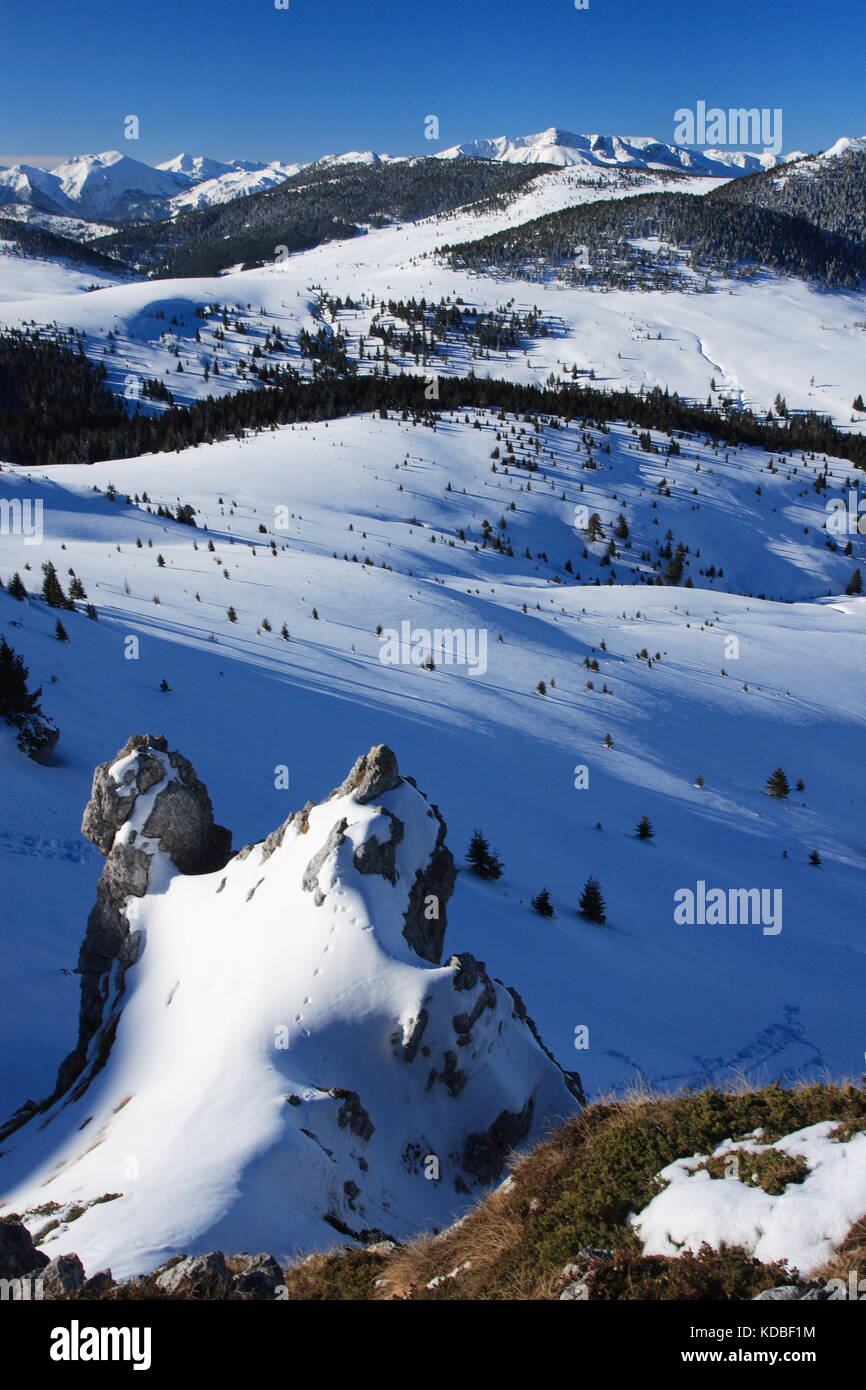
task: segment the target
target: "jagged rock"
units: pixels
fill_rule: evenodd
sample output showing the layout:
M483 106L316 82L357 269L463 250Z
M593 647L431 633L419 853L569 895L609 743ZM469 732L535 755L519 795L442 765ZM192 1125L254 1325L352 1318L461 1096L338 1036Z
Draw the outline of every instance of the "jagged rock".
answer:
M111 1271L107 1269L98 1272L86 1280L84 1284L84 1291L96 1294L103 1294L115 1286Z
M21 1278L35 1272L40 1275L49 1262L49 1257L35 1248L29 1231L21 1222L13 1220L0 1221L0 1278L9 1279Z
M461 1162L464 1170L477 1177L483 1182L491 1182L499 1176L509 1153L526 1135L530 1127L534 1110L531 1096L520 1112L502 1111L486 1132L471 1134L465 1142Z
M100 1068L112 1039L117 1016L106 996L106 976L116 962L116 994L122 995L126 970L137 960L141 941L129 918L128 898L142 898L147 892L153 855L158 849L170 857L178 871L189 874L209 872L224 866L231 850L231 832L215 824L209 794L187 759L169 748L164 736L133 735L114 760L101 764L94 773L91 796L83 816L82 831L107 856L77 964L82 986L77 1048L62 1063L52 1100L66 1091L86 1067L90 1042L102 1027L103 1035L94 1049L92 1075ZM148 814L141 828L129 824L135 816L141 817L144 808ZM142 808L141 801L160 788Z
M338 1113L338 1123L341 1128L348 1127L350 1131L368 1143L374 1132L374 1127L367 1112L361 1103L357 1092L340 1088L332 1088L329 1093L336 1098L342 1099L343 1103Z
M366 754L357 759L344 783L332 793L328 799L351 794L362 805L370 803L388 791L395 789L401 781L396 755L387 745L376 745Z
M319 850L311 859L304 873L302 883L303 889L308 892L312 892L316 905L320 906L324 903L326 895L319 884L319 873L327 859L336 851L343 842L344 834L348 823L345 818L341 818L332 828L326 840Z
M390 1255L398 1248L396 1242L389 1240L377 1242L365 1248L365 1253L383 1257Z
M387 841L380 841L373 833L355 849L353 856L354 867L362 874L378 874L394 885L397 879L396 864L396 848L403 838L405 829L401 821L389 811L384 810L383 814L390 822L391 835Z
M398 1049L404 1060L409 1063L413 1062L424 1034L429 1019L428 1010L423 1005L419 1011L417 1019L410 1020L401 1041L398 1034Z
M221 1298L232 1289L234 1279L222 1253L218 1251L206 1254L186 1257L168 1269L158 1274L155 1281L161 1291L175 1296L181 1294L194 1298Z
M34 761L43 765L48 763L60 737L60 731L54 722L46 716L40 713L20 716L14 722L17 729L16 743L19 750Z
M118 831L130 820L140 798L161 783L165 783L153 801L141 835L156 842L181 872L189 874L209 872L222 867L230 853L230 832L214 823L212 805L205 786L197 777L191 763L179 753L170 750L164 736L133 735L115 758L99 766L94 775L91 797L83 816L82 831L106 855L110 855Z
M243 1254L233 1257L231 1263L234 1268L234 1291L250 1301L270 1301L274 1299L278 1289L284 1285L284 1273L278 1261L271 1255L263 1253L255 1255Z
M472 1027L485 1009L496 1007L496 995L493 983L487 974L485 965L469 953L451 956L448 965L457 969L452 985L456 991L470 991L481 985L480 993L470 1012L456 1015L452 1022L460 1044L464 1045L468 1042Z
M62 1297L82 1289L85 1283L85 1275L82 1262L75 1253L58 1256L36 1272L42 1283L43 1297Z
M457 873L453 858L445 843L447 827L437 807L431 805L429 813L438 821L438 833L435 848L427 865L417 871L410 893L409 905L404 915L403 936L416 954L434 964L440 964L447 924L446 907L453 891ZM429 915L428 905L435 905L435 916Z

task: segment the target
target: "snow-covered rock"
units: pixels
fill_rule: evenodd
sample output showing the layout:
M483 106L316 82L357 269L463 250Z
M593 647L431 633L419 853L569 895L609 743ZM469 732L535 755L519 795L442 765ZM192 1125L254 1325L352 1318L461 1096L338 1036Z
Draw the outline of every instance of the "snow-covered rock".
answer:
M469 954L437 967L455 868L444 843L445 823L383 745L356 761L346 780L320 805L309 803L262 843L247 846L221 868L226 834L213 826L209 799L188 763L158 738L136 737L97 773L83 828L108 856L82 954L82 1014L78 1049L65 1065L58 1092L33 1123L23 1112L8 1137L0 1169L11 1206L20 1211L75 1199L74 1245L91 1271L109 1265L122 1277L149 1271L176 1253L265 1248L284 1258L301 1249L327 1249L343 1238L399 1238L450 1220L471 1193L499 1178L510 1150L577 1108L578 1082L552 1061L519 1001ZM49 1256L71 1242L62 1219L43 1243Z

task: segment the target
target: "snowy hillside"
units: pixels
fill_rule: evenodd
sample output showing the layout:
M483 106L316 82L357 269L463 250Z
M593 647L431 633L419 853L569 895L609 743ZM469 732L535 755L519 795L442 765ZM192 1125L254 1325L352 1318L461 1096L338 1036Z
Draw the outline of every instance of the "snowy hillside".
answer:
M557 170L513 197L504 209L465 209L415 223L370 230L362 237L330 242L260 269L218 276L137 282L71 300L52 289L53 271L45 267L42 292L34 295L39 273L20 260L5 266L0 289L0 323L10 328L25 323L73 325L87 335L82 344L93 360L105 363L112 386L122 394L160 376L179 403L238 390L250 382L247 371L256 350L272 365L312 370L297 348L301 328L314 334L333 322L316 307L321 294L352 299L356 309L339 313L335 323L346 336L349 355L357 360L362 338L367 342L367 359L357 363L362 374L377 367L370 330L377 313L359 300L458 299L479 312L495 312L508 305L524 315L536 305L546 326L544 337L522 338L518 351L490 349L481 361L473 360L459 334L441 344L429 366L440 374L475 372L522 382L593 372L600 386L638 390L661 385L694 400L729 398L762 413L782 394L791 410L817 410L843 427L862 428L866 416L852 417L851 403L865 386L861 366L866 304L863 292L827 292L805 282L767 273L748 281L711 278L711 293L685 291L607 292L564 286L555 279L533 284L451 269L437 254L440 247L475 240L556 210L611 197L610 178L630 180L618 193L627 197L665 188L665 175L568 168ZM413 354L390 347L391 370L426 371ZM686 187L699 196L718 181L695 178ZM284 336L282 346L272 345L275 328Z
M849 754L863 736L859 682L866 599L840 596L858 559L827 550L826 498L846 498L850 466L831 466L829 492L813 490L821 460L775 462L751 450L719 451L682 441L678 458L645 453L630 431L535 430L515 420L515 450L540 462L540 473L490 471L499 420L458 416L431 431L394 420L347 419L149 458L58 470L28 486L15 471L3 473L3 495L44 497L44 546L2 537L3 578L18 570L32 592L45 559L77 573L100 621L68 615L69 645L55 642L52 610L0 594L4 634L24 655L62 734L56 768L40 769L13 755L2 839L13 919L27 926L11 949L6 1108L48 1093L77 1005L76 980L68 977L93 895L94 863L77 830L92 771L137 729L171 727L173 740L207 777L219 818L243 841L264 837L287 812L273 769L289 767L292 805L321 794L363 746L387 740L448 817L455 855L480 825L507 862L501 888L460 876L450 930L454 939L520 990L554 1054L567 1066L577 1024L591 1025L592 1049L579 1068L592 1092L641 1074L661 1083L724 1077L733 1064L759 1076L823 1066L841 1074L859 1065L856 999L863 985L858 927L864 859L857 823L857 763ZM671 916L677 888L711 882L785 887L785 927L777 937L755 928L682 928ZM486 670L448 666L430 637L435 670L385 662L378 627L399 631L404 620L422 630L486 632ZM647 564L669 532L687 545L692 591L636 583L665 573ZM588 928L573 915L584 878L596 873L609 899L610 931ZM763 795L764 780L777 765L806 785L787 804ZM38 999L47 1022L25 1056L10 1047ZM548 926L528 911L529 898L547 885L560 915ZM154 516L154 507L194 506L197 530ZM575 507L599 512L605 540L587 543ZM603 562L620 513L630 531L611 567ZM697 1053L692 1010L697 971L705 1007ZM639 816L649 813L658 834L649 846L633 838ZM151 504L107 500L109 482ZM589 768L589 788L575 789L575 766ZM128 635L139 638L139 659L124 659ZM39 894L22 869L39 863ZM664 1028L647 1030L646 1015L664 1017Z

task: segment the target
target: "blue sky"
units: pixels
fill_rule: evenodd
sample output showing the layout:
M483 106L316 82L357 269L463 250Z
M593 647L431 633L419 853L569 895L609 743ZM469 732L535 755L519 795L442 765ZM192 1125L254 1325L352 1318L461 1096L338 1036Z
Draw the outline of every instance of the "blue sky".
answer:
M862 76L863 0L731 0L707 5L698 0L589 0L589 10L576 11L573 0L290 0L286 11L265 0L45 0L34 8L4 0L0 151L8 155L63 155L115 148L153 163L184 150L224 158L303 160L351 148L426 154L473 137L530 133L555 124L571 130L674 138L674 110L705 100L710 106L783 108L785 150L824 148L841 135L866 134ZM132 113L140 119L140 140L124 141L123 120ZM439 116L440 142L424 140L424 118Z

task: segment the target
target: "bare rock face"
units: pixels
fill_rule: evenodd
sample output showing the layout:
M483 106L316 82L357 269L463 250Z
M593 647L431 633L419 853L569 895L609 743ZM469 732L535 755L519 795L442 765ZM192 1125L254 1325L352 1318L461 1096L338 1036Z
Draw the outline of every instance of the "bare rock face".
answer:
M54 1102L87 1070L74 1095L79 1095L102 1066L114 1036L126 972L138 957L140 939L128 901L147 894L154 855L165 854L177 870L186 874L212 872L225 864L231 851L231 833L214 822L212 806L207 790L186 758L169 748L164 736L133 735L115 758L97 767L81 830L107 856L78 960L81 988L78 1042L61 1065L55 1091L40 1109ZM113 995L109 999L109 980L114 966Z
M212 806L206 787L197 777L190 762L176 751L170 751L165 736L133 735L115 759L96 768L91 796L83 816L82 831L105 855L110 856L118 832L132 817L140 798L162 783L139 834L156 842L181 872L188 874L209 872L223 866L230 854L231 836L227 830L214 824Z
M49 1262L49 1257L36 1249L28 1230L19 1220L0 1221L0 1279L17 1279L27 1276L33 1271L40 1272Z
M332 793L328 799L351 794L362 805L368 804L387 792L396 788L401 781L396 754L385 744L375 746L366 754L357 759L344 783Z

